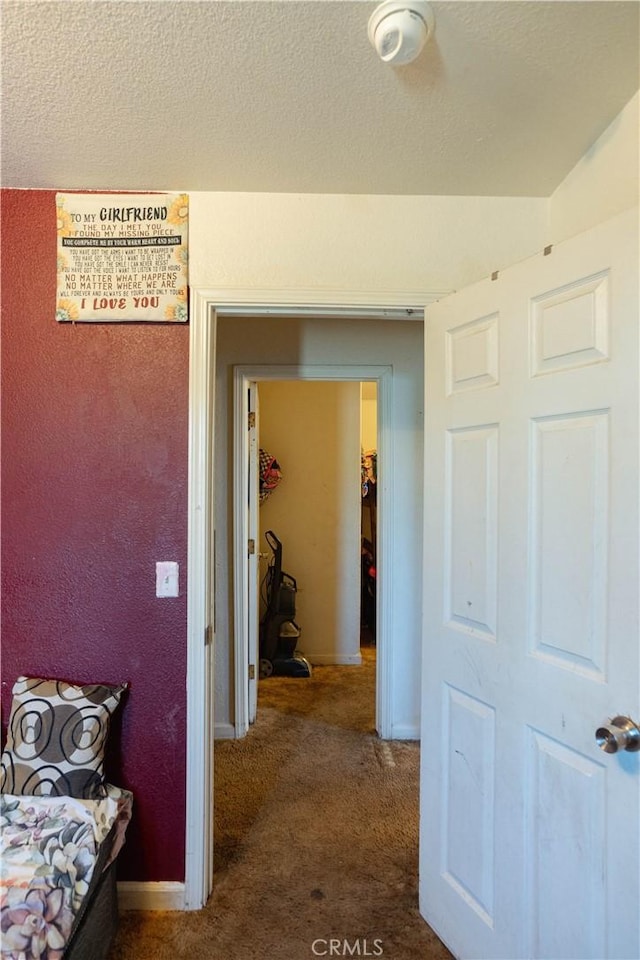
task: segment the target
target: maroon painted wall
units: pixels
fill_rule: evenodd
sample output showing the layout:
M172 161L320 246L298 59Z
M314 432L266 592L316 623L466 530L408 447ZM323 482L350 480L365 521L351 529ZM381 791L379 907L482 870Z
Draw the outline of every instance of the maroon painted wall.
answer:
M188 327L176 324L58 324L55 320L56 252L55 192L2 190L2 217L2 719L6 726L12 684L19 673L66 678L80 682L131 683L120 721L113 729L109 779L133 790L136 813L121 860L120 877L131 880L184 880L188 375ZM176 559L180 564L180 598L155 598L155 561Z

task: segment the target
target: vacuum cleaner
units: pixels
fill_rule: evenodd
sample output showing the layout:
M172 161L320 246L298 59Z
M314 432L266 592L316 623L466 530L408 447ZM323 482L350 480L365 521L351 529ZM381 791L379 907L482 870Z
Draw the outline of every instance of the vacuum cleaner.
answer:
M308 660L296 649L301 630L295 619L295 602L297 587L295 578L282 570L282 543L272 530L265 532L265 538L272 552L271 558L265 579L266 589L266 611L260 623L259 645L260 649L259 675L261 679L274 675L297 677L311 677L312 667Z

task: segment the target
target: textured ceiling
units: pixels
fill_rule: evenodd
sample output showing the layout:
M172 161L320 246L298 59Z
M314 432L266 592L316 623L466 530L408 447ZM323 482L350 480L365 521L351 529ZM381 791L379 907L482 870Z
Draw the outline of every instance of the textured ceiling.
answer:
M367 20L376 3L341 0L128 0L2 0L2 182L4 186L97 189L548 196L639 88L639 5L635 0L595 2L528 2L524 0L435 2L436 35L414 64L396 69L379 62L367 38Z

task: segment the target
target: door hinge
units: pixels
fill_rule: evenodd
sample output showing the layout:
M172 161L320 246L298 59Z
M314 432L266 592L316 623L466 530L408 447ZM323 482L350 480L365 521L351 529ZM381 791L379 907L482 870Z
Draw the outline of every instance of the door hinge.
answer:
M213 628L210 623L205 630L205 646L211 646L213 639L213 632L214 634Z
M253 539L249 539L248 542L248 555L251 556L255 555L255 540Z
M249 668L249 680L254 680L255 678L255 665L250 663Z
M248 429L254 429L256 425L256 415L254 411L248 411Z

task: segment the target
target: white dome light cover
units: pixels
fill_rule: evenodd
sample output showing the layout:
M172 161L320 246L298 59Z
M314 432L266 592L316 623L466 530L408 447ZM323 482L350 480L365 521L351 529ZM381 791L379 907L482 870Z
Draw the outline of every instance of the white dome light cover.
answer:
M369 40L383 62L395 65L405 65L415 60L432 34L435 26L434 15L428 3L423 0L385 0L372 14L368 23L368 32Z

